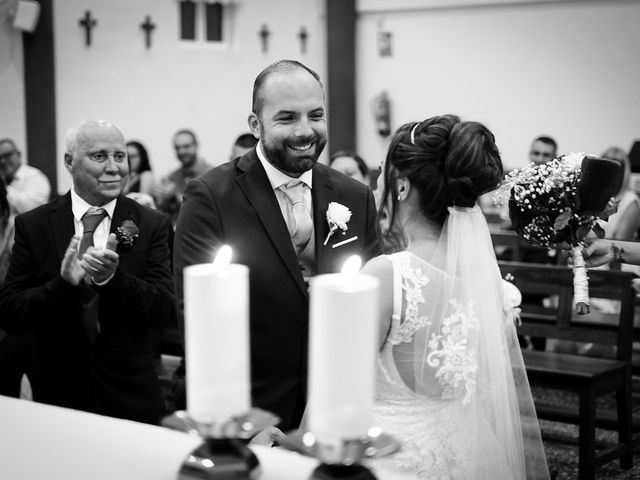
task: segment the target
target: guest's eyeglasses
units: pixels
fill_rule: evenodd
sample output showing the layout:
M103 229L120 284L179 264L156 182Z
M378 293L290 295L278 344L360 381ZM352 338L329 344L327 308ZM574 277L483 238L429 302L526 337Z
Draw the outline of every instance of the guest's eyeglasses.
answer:
M7 159L10 159L13 155L17 153L17 150L15 150L2 154L0 154L0 161Z

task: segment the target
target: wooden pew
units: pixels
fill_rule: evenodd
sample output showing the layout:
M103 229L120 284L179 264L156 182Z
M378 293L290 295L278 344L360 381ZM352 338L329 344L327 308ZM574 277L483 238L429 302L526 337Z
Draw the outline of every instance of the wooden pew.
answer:
M634 441L632 433L631 364L633 320L635 295L631 283L634 274L628 272L601 270L589 270L589 292L591 297L617 300L621 302L620 314L610 315L595 312L579 316L573 312L573 275L570 267L539 265L527 263L500 261L499 265L503 276L511 274L514 283L524 294L557 295L556 306L546 308L541 305L522 304L520 334L580 342L592 342L616 347L615 358L600 358L543 351L524 350L523 355L530 385L576 392L580 398L578 410L563 406L535 403L539 418L579 425L579 479L594 480L596 467L617 458L624 469L632 468L632 452ZM596 414L596 397L612 392L616 393L617 418L609 419L598 418ZM599 451L595 449L595 424L599 427L617 430L619 443Z
M490 232L494 249L498 258L507 261L523 261L527 260L527 256L534 254L536 258L540 258L545 259L536 261L536 263L553 264L558 263L557 258L553 255L549 255L549 249L531 245L513 230L507 230L491 228Z

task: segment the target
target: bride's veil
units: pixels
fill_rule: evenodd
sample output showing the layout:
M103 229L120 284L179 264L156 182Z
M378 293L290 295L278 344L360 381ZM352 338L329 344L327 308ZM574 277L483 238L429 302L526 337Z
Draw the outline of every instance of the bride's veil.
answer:
M420 299L420 309L411 320L422 326L416 330L411 340L396 343L392 350L393 362L404 383L418 395L451 402L452 408L458 408L465 426L465 436L478 460L477 465L491 463L487 456L495 456L495 464L507 465L509 478L520 479L549 478L537 419L513 322L505 318L502 281L485 217L476 205L472 208L451 207L430 263L432 268L430 285L424 288L425 298Z

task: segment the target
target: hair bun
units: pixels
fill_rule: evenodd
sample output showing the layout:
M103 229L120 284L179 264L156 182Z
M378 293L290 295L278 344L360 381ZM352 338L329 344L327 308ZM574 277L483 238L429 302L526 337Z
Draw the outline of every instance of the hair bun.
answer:
M468 176L460 176L462 177L447 178L447 186L450 198L452 204L456 206L469 207L473 207L476 202L479 195L475 191L473 182Z
M500 184L503 174L503 168L493 135L485 126L477 122L466 121L456 124L451 132L450 149L445 159L445 173L452 203L459 206L473 206L480 195L495 189Z

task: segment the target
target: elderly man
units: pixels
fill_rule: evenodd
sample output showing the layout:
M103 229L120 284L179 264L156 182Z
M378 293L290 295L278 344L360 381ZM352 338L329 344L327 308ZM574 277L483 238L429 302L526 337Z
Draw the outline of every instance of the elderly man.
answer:
M11 208L12 215L23 213L47 202L51 192L49 180L40 170L22 163L21 154L12 138L0 139L0 176L7 186L7 199Z
M194 132L188 129L181 129L174 134L173 141L176 156L181 165L180 167L170 173L154 186L154 191L153 195L158 209L170 215L174 224L176 223L178 214L183 200L183 193L188 182L211 168L211 165L198 155L198 141Z
M14 251L5 284L0 292L0 326L10 332L33 331L35 341L31 379L34 401L155 424L166 411L151 349L151 332L170 323L175 317L168 241L171 230L169 218L121 195L128 173L127 152L123 135L114 125L101 121L88 121L69 131L63 164L71 175L73 186L66 195L16 218Z
M306 280L317 274L339 271L348 255L359 254L367 260L380 252L375 204L371 190L361 183L317 162L327 140L327 130L324 91L317 74L297 61L283 60L270 65L257 76L253 90L253 108L248 120L249 128L260 143L242 156L213 169L188 184L177 227L174 250L175 280L178 299L182 299L182 269L187 265L209 262L219 246L226 243L232 247L234 261L250 268L250 324L252 397L256 406L275 412L282 419L281 428L287 430L298 426L306 401L306 390L309 299ZM344 213L350 209L351 215L333 217L327 213L330 209Z

